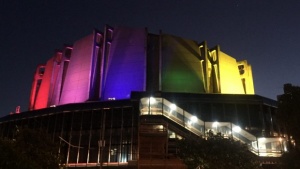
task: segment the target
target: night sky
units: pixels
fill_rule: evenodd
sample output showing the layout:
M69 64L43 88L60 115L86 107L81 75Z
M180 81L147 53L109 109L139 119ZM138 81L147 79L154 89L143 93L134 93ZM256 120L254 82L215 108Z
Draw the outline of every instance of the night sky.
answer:
M300 29L300 0L294 0L285 1L273 0L152 0L67 0L63 1L47 0L38 0L34 1L28 0L0 0L0 103L0 117L6 115L15 110L16 106L21 105L21 111L26 111L28 107L30 91L34 72L38 64L44 63L53 56L55 49L61 49L64 44L71 44L75 41L91 33L95 27L102 31L105 24L112 26L147 27L150 33L159 34L159 30L166 33L202 42L206 40L210 48L216 45L220 45L222 51L239 60L247 60L252 66L256 94L273 99L278 95L283 93L283 84L288 83L295 85L300 85L299 71L300 59L299 51Z

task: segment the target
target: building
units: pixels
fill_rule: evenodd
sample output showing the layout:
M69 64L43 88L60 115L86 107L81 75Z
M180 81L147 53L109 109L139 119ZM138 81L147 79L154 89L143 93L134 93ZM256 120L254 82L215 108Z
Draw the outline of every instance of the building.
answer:
M46 64L38 66L34 75L30 97L29 111L7 116L0 119L0 137L13 137L13 130L15 126L28 127L46 130L52 136L53 140L62 143L59 152L65 153L67 157L65 164L70 167L87 166L112 166L132 168L185 168L184 164L176 156L175 138L194 137L204 137L209 130L241 141L248 145L250 151L262 157L279 157L285 149L285 141L274 122L277 102L254 94L254 87L251 66L247 61L238 61L222 51L219 46L209 49L206 42L199 43L195 41L163 33L155 34L149 33L146 28L111 27L106 25L103 32L96 30L91 34L77 41L71 46L65 46L63 50L55 52L54 56L48 60Z
M300 132L298 129L298 127L294 127L294 125L298 125L298 122L300 118L300 116L298 112L299 108L300 96L300 88L299 86L295 86L289 83L285 84L283 88L284 92L283 94L277 96L278 104L278 111L277 116L279 120L280 127L279 130L284 131L285 134L288 139L289 145L289 147L294 148L299 146L300 144Z
M73 46L67 46L61 51L57 51L52 58L49 59L45 65L39 65L34 76L30 99L30 110L34 110L48 107L52 105L61 105L69 103L78 103L95 100L102 101L113 99L129 99L131 91L152 92L156 91L169 92L196 93L249 94L254 94L254 89L251 66L245 61L237 61L232 57L221 51L219 46L209 49L205 41L199 44L195 41L161 33L158 35L148 33L146 28L138 29L127 28L121 27L113 28L106 26L104 33L96 30L91 34L75 42Z

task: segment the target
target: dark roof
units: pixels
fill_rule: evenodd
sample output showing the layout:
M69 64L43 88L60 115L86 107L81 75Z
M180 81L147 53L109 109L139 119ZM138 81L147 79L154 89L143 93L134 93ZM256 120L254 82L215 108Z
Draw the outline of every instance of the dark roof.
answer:
M257 95L232 94L204 94L184 93L162 92L149 93L145 92L131 92L131 99L122 100L104 101L97 101L78 103L67 104L54 107L51 107L37 110L22 112L23 113L8 115L0 118L0 122L11 121L11 120L27 118L41 116L54 113L69 111L79 111L96 109L103 108L120 107L129 106L133 106L133 101L139 101L140 98L153 96L154 97L161 97L166 99L172 102L182 102L180 103L189 102L212 103L236 103L259 104L263 104L268 105L273 107L277 107L277 101L270 99Z

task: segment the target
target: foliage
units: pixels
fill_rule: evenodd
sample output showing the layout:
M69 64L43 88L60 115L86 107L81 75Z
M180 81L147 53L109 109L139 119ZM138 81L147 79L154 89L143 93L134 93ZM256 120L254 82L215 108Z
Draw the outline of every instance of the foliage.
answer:
M239 142L232 139L224 138L220 136L216 135L211 135L209 138L205 139L204 138L192 139L191 138L178 141L179 152L179 156L184 162L188 167L190 169L200 168L203 169L259 169L261 168L258 160L257 156L250 152L245 144Z
M27 162L26 157L22 158L19 153L15 150L11 141L9 140L0 140L0 169L14 169L14 168L18 169L22 168L26 169L27 168L31 168L32 165Z
M41 168L46 169L52 169L59 168L59 164L60 158L58 154L58 145L54 144L47 136L47 135L42 132L29 129L21 129L16 135L15 139L11 140L0 140L0 169L11 169L9 168L18 169L37 169Z
M300 167L300 149L298 148L294 148L296 149L292 149L287 153L283 154L282 158L281 159L281 168L284 169L299 169Z

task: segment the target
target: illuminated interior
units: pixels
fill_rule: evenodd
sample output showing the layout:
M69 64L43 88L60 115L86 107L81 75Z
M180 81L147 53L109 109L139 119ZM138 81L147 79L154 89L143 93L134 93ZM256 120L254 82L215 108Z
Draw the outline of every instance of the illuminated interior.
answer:
M177 106L175 103L172 103L165 99L159 98L150 97L148 98L142 98L140 101L140 115L161 115L175 122L189 131L197 135L202 137L206 137L210 134L218 134L223 136L226 138L232 138L243 143L247 145L250 151L261 157L280 157L283 152L287 151L286 139L281 137L257 137L243 129L239 126L230 122L205 122L193 115Z

